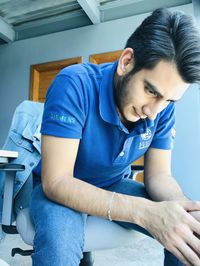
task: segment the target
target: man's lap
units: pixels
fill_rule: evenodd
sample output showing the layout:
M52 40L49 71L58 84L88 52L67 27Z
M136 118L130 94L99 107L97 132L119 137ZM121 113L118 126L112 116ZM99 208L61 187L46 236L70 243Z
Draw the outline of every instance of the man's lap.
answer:
M38 185L34 189L30 206L31 212L32 217L35 222L40 221L44 225L43 216L50 215L52 211L55 217L54 221L55 221L54 227L60 223L60 222L64 225L69 229L68 222L74 226L76 223L76 228L79 227L80 231L78 230L80 234L80 237L78 237L79 234L76 235L76 240L79 242L84 234L84 229L87 215L61 205L51 201L46 198L42 190L42 186ZM137 197L143 197L149 199L149 197L145 189L144 184L138 182L128 178L124 178L110 186L103 189ZM164 266L172 265L171 266L177 265L183 266L169 251L165 250L165 259ZM149 236L151 236L145 229L137 225L131 223L123 222L115 222L128 229L133 229L141 232ZM49 227L45 226L41 229L49 231ZM58 238L59 232L59 225L58 227L57 236ZM72 221L76 216L76 221L72 222ZM50 223L52 223L52 219L49 219ZM61 236L64 231L60 231ZM66 242L70 242L65 237ZM63 224L61 220L65 222ZM63 230L63 225L61 229ZM46 211L43 210L46 209Z
M35 227L38 225L36 224L41 222L41 223L45 225L42 230L48 230L49 232L49 226L48 228L47 224L50 226L55 226L59 229L59 223L62 228L63 228L62 222L65 226L72 223L72 220L76 220L75 224L78 226L79 223L81 225L79 226L84 228L87 215L74 210L52 201L47 198L44 194L41 184L35 187L32 194L30 205L30 213L34 223Z
M47 199L42 190L41 183L34 188L32 195L30 206L30 213L33 220L34 224L40 220L47 219L48 216L52 216L51 217L49 222L53 223L52 217L56 217L55 222L59 223L65 216L65 212L68 212L68 221L70 216L84 215L74 210ZM143 184L128 178L124 178L116 182L108 187L105 187L106 190L133 196L140 197L149 198L146 192L145 188ZM148 235L150 234L145 230L139 226L131 223L124 222L120 222L116 221L120 225L128 229L133 229L141 232ZM66 224L67 226L67 220L65 220ZM45 228L42 229L45 230Z

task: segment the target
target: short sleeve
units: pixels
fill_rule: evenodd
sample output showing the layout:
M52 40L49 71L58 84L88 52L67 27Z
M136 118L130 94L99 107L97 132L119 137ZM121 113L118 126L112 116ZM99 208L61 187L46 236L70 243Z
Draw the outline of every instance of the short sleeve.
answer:
M158 122L155 134L151 143L150 147L154 148L163 149L169 150L173 148L174 141L175 135L175 107L174 103L170 103L161 113Z
M44 110L41 129L41 133L45 135L50 135L59 137L72 138L81 138L86 116L85 113L86 112L84 99L83 88L79 79L75 75L75 77L63 74L59 74L55 79L49 88L46 97L46 101L44 106Z

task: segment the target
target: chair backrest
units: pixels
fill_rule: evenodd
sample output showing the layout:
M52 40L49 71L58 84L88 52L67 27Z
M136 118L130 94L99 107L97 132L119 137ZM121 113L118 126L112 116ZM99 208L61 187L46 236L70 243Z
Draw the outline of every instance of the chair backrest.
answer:
M38 163L41 157L40 153L41 149L40 140L40 129L42 118L44 105L45 104L31 101L23 101L16 109L14 113L8 135L2 149L7 150L11 150L18 151L19 156L16 158L9 161L13 164L25 165L25 171L17 171L15 179L13 196L14 198L14 206L13 210L17 212L22 208L28 207L32 188L31 176L32 170ZM2 171L0 173L0 215L2 212L2 200L4 191L5 183L5 177ZM21 199L23 196L23 202Z

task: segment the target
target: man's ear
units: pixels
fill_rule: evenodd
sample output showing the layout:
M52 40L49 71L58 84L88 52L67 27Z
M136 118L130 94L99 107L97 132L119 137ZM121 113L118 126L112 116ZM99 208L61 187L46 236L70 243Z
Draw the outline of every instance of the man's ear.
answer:
M125 48L122 53L119 59L118 65L117 68L117 74L120 76L122 76L126 74L130 71L131 71L134 66L134 52L132 48Z

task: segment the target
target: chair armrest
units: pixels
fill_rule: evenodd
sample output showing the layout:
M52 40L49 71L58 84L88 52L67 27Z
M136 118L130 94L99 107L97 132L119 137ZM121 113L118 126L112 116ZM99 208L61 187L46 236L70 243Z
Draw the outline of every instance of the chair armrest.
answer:
M142 165L131 165L132 175L130 177L131 179L141 182L143 182L143 177L141 178L142 177L138 175L138 174L143 172L144 170L144 166Z
M4 196L3 201L2 220L2 225L9 226L11 225L12 221L12 216L13 198L14 184L16 173L17 171L21 171L25 170L25 166L20 164L4 163L2 164L0 164L0 171L3 171L5 174Z
M4 163L0 163L0 171L21 171L25 170L25 166L20 164Z

